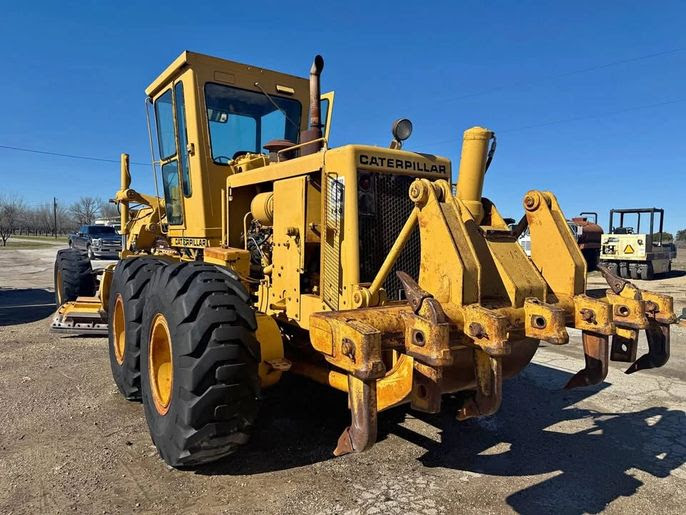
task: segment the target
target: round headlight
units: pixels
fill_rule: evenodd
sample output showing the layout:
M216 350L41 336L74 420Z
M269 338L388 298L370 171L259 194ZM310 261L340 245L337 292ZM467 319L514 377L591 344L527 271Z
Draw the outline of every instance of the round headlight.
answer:
M402 119L394 120L392 127L392 133L394 138L399 141L403 141L409 138L412 132L412 122L408 119Z

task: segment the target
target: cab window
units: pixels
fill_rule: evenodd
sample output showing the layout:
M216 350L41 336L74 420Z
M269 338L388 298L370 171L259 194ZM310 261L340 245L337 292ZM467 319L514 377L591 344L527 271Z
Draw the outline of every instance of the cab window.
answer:
M297 100L273 95L268 96L261 92L250 91L208 82L205 86L205 99L210 137L212 160L218 164L226 164L242 152L261 153L264 144L274 139L285 139L294 143L298 142L302 106Z
M163 95L156 100L155 105L155 110L156 116L160 158L163 159L171 157L176 154L176 145L174 127L174 118L172 104L172 89L166 91Z
M183 222L183 216L181 202L181 195L179 185L179 173L177 160L173 160L162 165L162 178L165 197L165 207L168 225L181 225Z

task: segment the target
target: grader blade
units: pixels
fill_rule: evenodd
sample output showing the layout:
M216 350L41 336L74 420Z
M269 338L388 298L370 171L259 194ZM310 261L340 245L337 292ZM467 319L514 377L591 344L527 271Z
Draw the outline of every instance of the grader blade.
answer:
M82 334L95 335L107 335L108 331L108 325L107 314L103 309L101 301L98 297L79 297L74 301L68 302L59 307L53 318L50 329L51 332L60 333Z

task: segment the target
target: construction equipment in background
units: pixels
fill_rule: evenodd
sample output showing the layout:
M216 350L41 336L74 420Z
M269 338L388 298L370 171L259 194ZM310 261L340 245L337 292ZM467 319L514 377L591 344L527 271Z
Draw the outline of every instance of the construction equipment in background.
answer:
M637 208L633 209L610 209L609 228L608 234L602 235L600 260L610 272L624 278L651 280L657 274L663 274L671 271L671 262L676 256L676 247L670 242L663 241L664 210L657 208ZM620 224L615 225L616 214ZM655 232L656 225L660 230ZM642 233L641 228L648 230Z
M352 422L343 430L333 454L364 451L376 443L378 413L403 403L430 414L441 411L443 394L461 392L462 404L453 415L459 420L494 414L501 406L503 380L520 372L531 360L541 341L561 346L569 342L568 326L581 330L586 367L570 378L567 388L597 384L607 376L609 359L633 363L627 372L662 366L669 358L670 326L676 320L671 296L639 290L630 283L606 273L611 288L602 300L586 296L586 263L553 193L531 189L523 198L523 226L530 229L532 252L529 260L493 203L482 196L484 177L493 156L495 134L479 126L465 130L455 195L451 187L452 164L447 158L404 149L413 127L409 119L395 121L389 148L361 145L329 148L333 94L319 94L323 59L317 55L307 79L185 51L145 90L154 114L164 199L132 190L128 156L122 155L120 190L114 195L120 210L124 246L119 263L104 270L97 293L86 263L71 251L60 251L55 277L59 308L53 323L54 331L99 331L108 327L110 362L115 383L127 399L141 399L152 439L164 461L173 466L196 466L222 458L246 442L256 419L260 390L274 386L284 373L300 374L347 394ZM646 330L650 350L636 361L640 330Z
M579 247L586 262L588 271L591 271L596 269L600 252L600 237L603 232L602 228L597 223L597 214L586 212L567 221L568 226ZM530 232L528 227L522 227L522 221L518 224L511 218L506 218L506 222L512 231L518 235L518 241L524 250L527 256L531 256L531 241ZM586 215L595 215L595 220L591 223Z
M587 263L587 267L588 271L595 270L599 261L601 242L601 237L603 233L602 227L597 223L598 215L596 212L583 212L577 217L573 217L570 222L575 226L576 230L575 232L578 245Z

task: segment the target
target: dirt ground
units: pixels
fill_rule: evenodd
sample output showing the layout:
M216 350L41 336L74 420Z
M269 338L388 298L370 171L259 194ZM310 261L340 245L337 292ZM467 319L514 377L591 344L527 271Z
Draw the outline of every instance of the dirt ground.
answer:
M166 467L158 457L148 435L141 404L126 402L117 392L110 375L105 338L59 337L48 332L53 306L52 269L56 247L0 251L0 513L72 512L287 513L588 513L683 512L686 489L686 328L673 328L671 361L662 369L623 375L624 364L612 363L607 381L596 387L566 391L561 389L573 372L583 366L579 332L573 332L570 345L559 347L543 346L524 373L505 384L503 408L497 415L477 421L455 422L453 406L447 404L441 416L426 416L402 408L381 414L379 443L368 453L334 458L331 453L340 432L349 420L344 396L293 377L265 393L257 432L245 449L224 461L197 471L179 471ZM666 278L650 282L650 287L675 295L678 312L686 306L686 273L676 271ZM588 289L604 288L601 279L592 273ZM674 268L686 270L683 256Z

